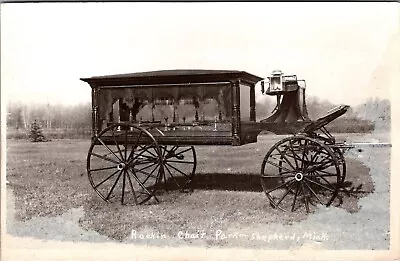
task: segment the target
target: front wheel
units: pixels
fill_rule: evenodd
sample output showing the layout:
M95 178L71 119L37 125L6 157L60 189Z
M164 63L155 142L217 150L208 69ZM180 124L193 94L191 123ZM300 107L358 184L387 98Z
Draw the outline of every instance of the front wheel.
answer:
M293 136L282 140L275 144L268 152L264 158L261 169L261 181L263 189L270 203L274 208L278 208L285 211L289 210L293 211L305 209L309 213L317 204L328 206L332 203L338 193L342 177L339 163L335 154L329 147L317 140L303 136Z

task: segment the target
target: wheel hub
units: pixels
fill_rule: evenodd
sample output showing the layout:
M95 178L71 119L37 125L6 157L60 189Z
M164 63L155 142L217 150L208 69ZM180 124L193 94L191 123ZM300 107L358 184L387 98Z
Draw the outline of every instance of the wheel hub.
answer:
M304 178L303 173L297 172L299 173L296 173L294 177L295 179L295 180L299 182L299 181L303 180L303 176Z
M119 170L123 170L124 169L126 165L124 163L120 163L117 165L117 169Z

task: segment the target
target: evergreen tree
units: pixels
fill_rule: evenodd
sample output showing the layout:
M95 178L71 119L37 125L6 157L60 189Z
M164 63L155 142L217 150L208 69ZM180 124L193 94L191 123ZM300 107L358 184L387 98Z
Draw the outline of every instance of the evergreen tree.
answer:
M34 122L32 123L30 132L29 137L32 142L41 142L46 141L46 139L42 133L42 131L41 127L37 121L38 120L34 120Z

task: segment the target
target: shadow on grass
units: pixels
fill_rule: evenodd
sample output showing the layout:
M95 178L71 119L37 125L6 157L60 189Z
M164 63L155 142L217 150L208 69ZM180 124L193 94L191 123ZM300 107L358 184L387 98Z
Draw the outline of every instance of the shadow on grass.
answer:
M256 174L208 173L204 173L200 174L196 174L194 179L187 190L209 190L234 191L263 192L260 175ZM342 185L335 200L332 205L337 207L341 207L351 212L355 212L359 210L358 204L357 203L359 198L361 198L367 194L373 192L373 187L367 182L364 184L359 182L345 181ZM177 190L176 186L174 186L173 181L170 180L160 188L164 192ZM270 189L275 187L281 183L272 180L267 185L266 189ZM177 182L183 183L182 177L176 177ZM331 185L336 186L336 183Z
M263 191L261 183L261 179L259 174L243 174L221 173L204 173L200 174L196 174L191 184L189 185L190 189L199 190L217 190L240 191L244 191L261 192ZM174 190L173 181L169 180L166 185L167 185L168 190ZM177 183L184 183L183 177L176 177ZM276 183L271 182L270 187L274 186Z

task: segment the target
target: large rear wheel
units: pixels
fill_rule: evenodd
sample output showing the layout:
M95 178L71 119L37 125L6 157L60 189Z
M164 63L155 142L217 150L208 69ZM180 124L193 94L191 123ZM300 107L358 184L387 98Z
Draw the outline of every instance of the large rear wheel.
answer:
M87 156L87 173L91 185L96 192L104 201L111 202L119 201L122 204L142 204L153 197L157 200L154 194L156 190L163 172L163 168L161 150L155 139L147 130L129 123L118 123L112 125L101 131L99 135L94 137Z

